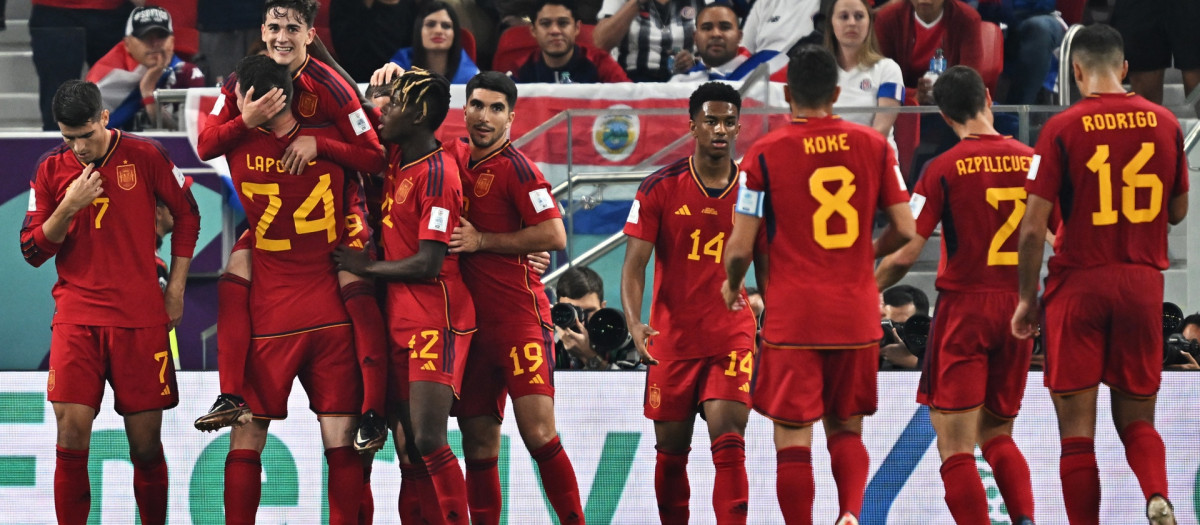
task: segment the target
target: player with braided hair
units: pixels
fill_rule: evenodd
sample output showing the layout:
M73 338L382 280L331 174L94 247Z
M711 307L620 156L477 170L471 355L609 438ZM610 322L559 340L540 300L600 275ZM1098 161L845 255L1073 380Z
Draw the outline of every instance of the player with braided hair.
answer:
M449 110L449 82L440 74L414 67L391 82L389 102L381 109L381 137L388 146L390 165L384 189L382 232L384 260L372 261L363 252L342 247L334 254L340 270L386 281L390 363L388 378L388 414L402 468L401 512L406 521L416 511L430 523L467 523L468 517L467 496L463 473L447 442L447 420L460 388L475 323L475 309L459 270L457 254L448 254L449 241L462 213L462 186L456 160L444 151L434 135Z

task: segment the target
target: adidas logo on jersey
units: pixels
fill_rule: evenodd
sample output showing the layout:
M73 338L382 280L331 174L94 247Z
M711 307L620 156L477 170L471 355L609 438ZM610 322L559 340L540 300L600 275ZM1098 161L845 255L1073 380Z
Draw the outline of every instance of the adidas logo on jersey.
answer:
M685 204L675 211L675 215L679 215L688 216L692 215L687 205Z
M164 388L160 394L162 396L167 396L171 395L171 390L169 386L170 385L164 385Z
M540 377L542 376L535 376L527 383L532 384L545 384L545 381Z
M739 391L746 392L748 393L750 390L750 385L748 381L747 383L744 383L740 388L739 386Z
M421 370L428 371L436 371L436 367L432 361L426 361L426 362L423 366L422 364Z
M711 207L707 207L702 210L703 215L704 214L715 215L719 214L717 210Z

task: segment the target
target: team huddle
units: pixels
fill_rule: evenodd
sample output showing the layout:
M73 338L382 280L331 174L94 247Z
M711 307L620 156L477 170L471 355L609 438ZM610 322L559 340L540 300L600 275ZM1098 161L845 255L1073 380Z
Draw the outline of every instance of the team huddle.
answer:
M791 55L786 92L793 122L757 141L738 164L734 156L742 99L734 87L714 82L699 86L688 101L694 152L644 179L627 218L621 298L633 342L648 365L643 409L656 435L655 491L661 523L688 523L690 491L686 469L696 414L707 422L715 471L712 506L718 524L747 523L750 495L743 438L751 408L774 422L777 498L786 523L814 523L813 423L823 422L842 524L858 524L870 464L862 437L864 417L876 411L879 349L878 293L902 279L940 223L942 243L938 305L916 400L931 407L949 510L957 524L991 523L973 449L980 445L1014 524L1035 522L1029 466L1012 438L1031 358L1032 336L1045 337L1047 385L1059 417L1063 498L1072 524L1099 523L1100 487L1093 442L1098 383L1111 387L1113 416L1154 524L1176 523L1168 496L1164 445L1152 423L1163 347L1157 308L1162 296L1167 227L1186 216L1188 183L1180 127L1172 114L1122 89L1124 66L1120 34L1101 24L1078 32L1072 57L1075 79L1085 99L1048 121L1034 149L994 131L988 93L974 69L953 66L933 86L939 109L962 141L930 163L910 195L885 136L834 116L839 66L830 51L809 45ZM271 421L286 418L291 387L298 377L320 424L327 465L330 524L372 523L371 458L392 432L402 478L398 507L401 523L500 523L500 428L509 396L522 440L537 465L545 495L560 523L584 523L578 483L554 424L553 335L548 297L529 255L566 247L561 213L539 168L507 140L517 99L517 86L503 73L483 72L466 84L466 138L439 143L437 131L449 114L451 84L438 73L390 66L376 72L365 104L336 68L308 55L316 4L302 0L266 1L263 30L268 55L246 57L226 84L196 147L202 159L224 156L249 223L218 283L219 397L195 425L200 431L232 427L225 467L224 508L227 524L254 523L261 496L262 458ZM52 106L66 144L46 154L35 176L20 242L27 262L36 266L57 255L56 305L47 392L58 421L54 503L59 523L86 523L91 502L87 461L91 427L108 380L126 426L134 468L134 494L143 524L166 523L168 476L161 440L162 413L180 399L165 335L182 318L184 284L199 231L199 212L187 179L155 141L105 129L108 117L95 84L73 81L61 86ZM175 220L170 272L164 294L155 276L151 233L156 202L165 203ZM767 306L758 328L742 283L752 262ZM463 434L464 473L446 438L451 415ZM650 256L655 264L650 320L640 318ZM1041 300L1037 280L1048 240L1055 246ZM877 210L889 224L872 239Z

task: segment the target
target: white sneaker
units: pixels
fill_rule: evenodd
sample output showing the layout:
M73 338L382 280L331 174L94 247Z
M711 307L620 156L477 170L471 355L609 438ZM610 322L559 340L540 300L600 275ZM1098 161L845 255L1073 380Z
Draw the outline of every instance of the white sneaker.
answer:
M856 516L851 513L846 512L838 520L835 525L859 525L859 521L857 520Z
M1151 525L1176 525L1176 521L1173 510L1173 505L1163 496L1156 494L1147 502L1147 517Z

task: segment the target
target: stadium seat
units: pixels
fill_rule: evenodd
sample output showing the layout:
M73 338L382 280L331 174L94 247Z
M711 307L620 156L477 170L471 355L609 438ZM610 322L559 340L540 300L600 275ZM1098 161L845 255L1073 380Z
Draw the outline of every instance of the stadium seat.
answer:
M980 30L980 43L983 56L982 64L978 72L982 78L986 86L994 92L1004 64L1004 44L1003 33L998 25L988 22L982 22Z
M166 9L171 15L175 39L175 51L182 59L191 61L198 50L198 31L196 27L197 19L197 1L179 0L157 0L149 3Z
M537 42L532 35L529 26L515 26L507 29L501 34L493 60L492 69L501 72L515 71L538 47Z
M1082 23L1083 15L1087 4L1087 0L1058 0L1056 6L1062 15L1064 21L1071 25Z
M476 40L472 32L465 28L461 28L458 30L460 43L462 48L472 60L477 63L476 52Z

